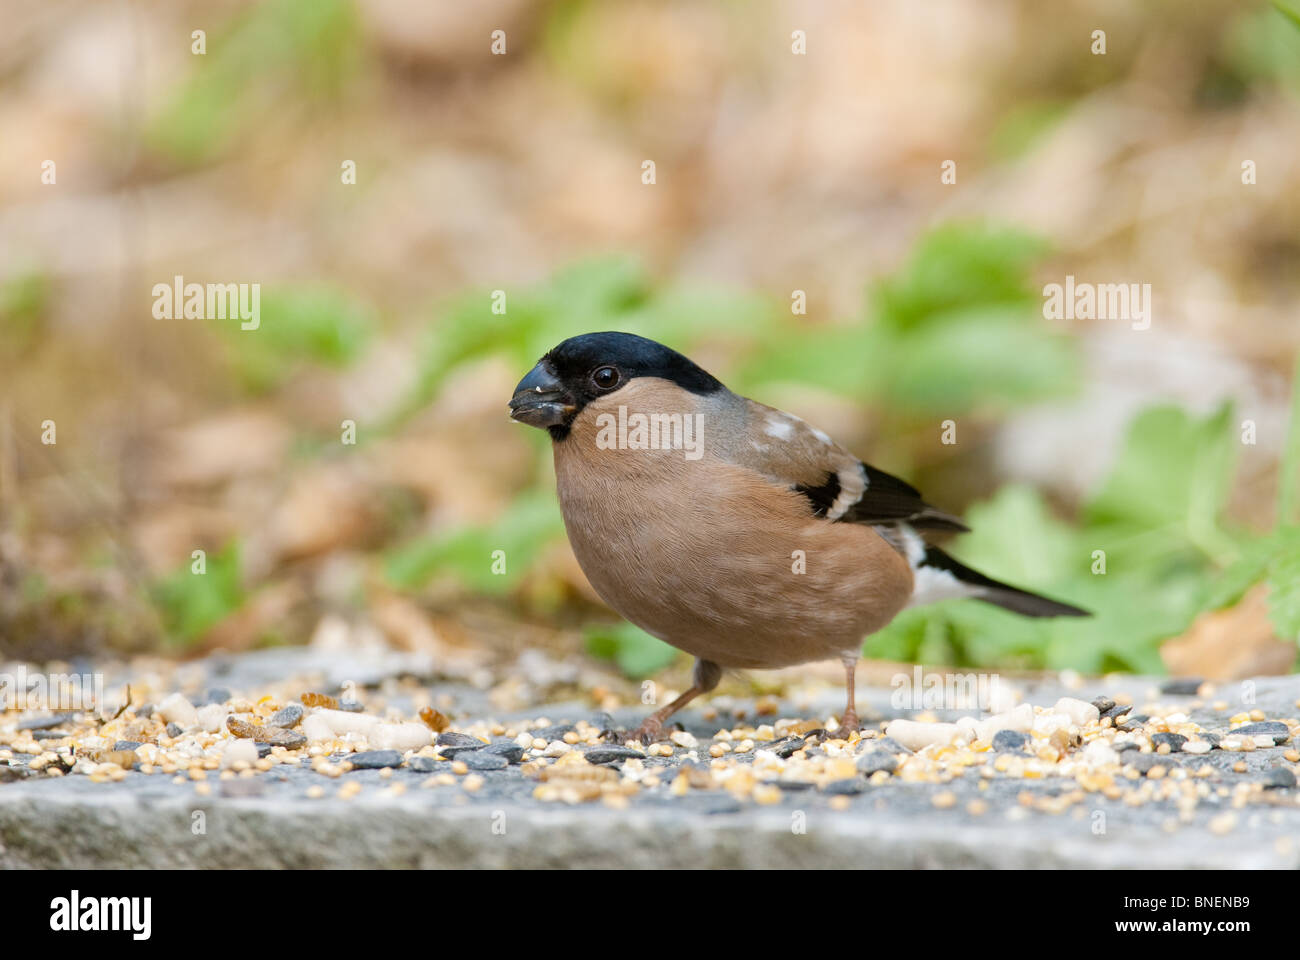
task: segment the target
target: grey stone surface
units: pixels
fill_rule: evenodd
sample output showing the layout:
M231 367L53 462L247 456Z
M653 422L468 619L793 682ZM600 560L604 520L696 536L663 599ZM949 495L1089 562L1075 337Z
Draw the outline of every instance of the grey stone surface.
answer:
M1102 801L1094 806L1107 815L1106 833L1094 834L1091 820L1038 813L1008 821L1024 782L1002 782L983 794L995 813L972 819L958 806L938 811L928 802L933 790L919 785L867 786L843 813L829 810L827 797L812 789L785 794L779 806L739 805L726 794L648 804L620 812L593 805L574 807L529 803L530 784L507 768L503 781L472 800L457 787L415 790L394 798L380 793L374 771L358 772L370 787L353 799L305 800L302 788L321 779L305 769L268 786L262 797L197 797L192 789L137 775L109 788L81 778L23 781L0 789L0 867L86 868L191 867L251 868L406 867L440 868L663 867L807 867L1228 868L1251 869L1300 867L1300 850L1279 851L1278 840L1300 833L1300 811L1258 809L1242 812L1242 826L1230 836L1215 836L1205 828L1214 810L1199 811L1195 822L1170 835L1160 827L1171 811ZM393 779L415 781L424 775L397 773ZM198 812L203 813L203 834L194 832Z
M1123 754L1126 762L1198 768L1209 763L1225 786L1250 780L1269 784L1268 801L1239 809L1231 832L1211 830L1210 823L1231 810L1230 798L1205 799L1185 823L1170 802L1134 806L1094 794L1059 815L1023 807L1020 796L1057 796L1078 786L1064 778L981 780L969 775L942 785L856 779L820 789L786 783L777 802L763 807L716 789L671 796L667 783L637 795L626 809L539 802L532 796L537 783L514 763L479 772L483 787L471 794L461 784L424 787L431 773L447 772L452 764L427 758L387 772L364 768L330 780L304 765L280 767L250 780L209 780L211 793L202 797L191 782L132 772L119 783L96 783L84 776L22 776L25 759L17 756L0 785L0 868L529 867L799 867L1278 868L1300 867L1300 799L1281 769L1282 746L1247 753ZM1125 678L1068 690L1052 684L1017 683L1032 703L1049 706L1062 694L1085 700L1128 692L1136 704L1193 702L1192 695L1148 694L1160 681ZM1244 710L1257 707L1273 718L1296 716L1300 678L1268 678L1215 693ZM859 691L860 712L873 720L914 713L891 702L891 690L870 688ZM575 703L538 706L517 717L547 716L558 730L593 715L590 707ZM825 716L840 709L836 690L782 709L781 716ZM257 669L235 662L220 672L220 684L241 691L267 664L258 659ZM703 741L727 721L725 700L722 719L704 721L698 711L685 712L683 725ZM1200 709L1192 717L1212 730L1224 730L1227 714ZM673 758L646 757L646 767L679 765L687 752L678 748ZM641 709L626 709L611 719L627 728L641 719ZM277 672L297 672L301 665L278 651ZM492 715L478 691L464 687L465 701L482 705L482 717ZM362 793L347 800L337 794L342 782L360 783ZM939 791L951 791L956 802L939 808L933 801ZM966 809L976 798L988 807L981 816ZM327 795L311 800L307 791L318 784ZM387 668L404 672L411 664L394 660ZM944 720L970 711L937 711ZM362 664L380 680L385 670ZM1246 773L1230 770L1244 761Z

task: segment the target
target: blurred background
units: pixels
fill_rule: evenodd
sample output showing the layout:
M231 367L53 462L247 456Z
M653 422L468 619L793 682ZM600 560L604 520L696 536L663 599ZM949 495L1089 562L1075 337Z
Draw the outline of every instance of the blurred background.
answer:
M1026 621L968 600L908 613L864 646L872 658L1017 670L1130 671L1228 677L1293 670L1300 631L1300 442L1292 390L1300 327L1300 19L1287 5L943 0L600 2L596 0L127 0L87 2L0 0L0 616L0 657L37 660L153 654L181 657L313 641L431 651L448 670L482 670L530 656L533 672L587 665L627 681L669 668L684 677L690 661L619 621L592 595L563 538L545 436L506 420L512 384L561 338L601 328L640 332L680 348L737 390L810 419L874 465L907 478L975 528L948 548L986 572L1097 610L1089 622ZM152 287L180 275L188 282L261 284L261 328L242 332L237 321L154 317ZM1045 319L1043 286L1077 281L1152 285L1150 329L1123 320Z

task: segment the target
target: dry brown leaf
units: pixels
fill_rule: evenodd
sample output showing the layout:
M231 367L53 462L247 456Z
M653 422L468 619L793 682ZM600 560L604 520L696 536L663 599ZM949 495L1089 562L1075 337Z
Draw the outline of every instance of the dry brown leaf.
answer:
M1216 680L1233 680L1252 676L1285 674L1290 672L1296 657L1295 644L1278 639L1268 615L1266 584L1260 584L1248 592L1236 606L1201 615L1182 637L1166 642L1161 649L1161 656L1172 675L1195 676Z

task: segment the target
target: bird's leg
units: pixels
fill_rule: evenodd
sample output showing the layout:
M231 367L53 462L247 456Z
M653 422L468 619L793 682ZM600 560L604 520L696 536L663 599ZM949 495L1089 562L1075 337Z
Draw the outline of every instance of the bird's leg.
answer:
M648 716L636 730L616 733L614 738L623 743L635 740L644 745L648 745L662 738L665 721L698 696L714 689L721 679L722 671L718 664L698 658L693 673L693 683L691 687L667 705Z
M846 694L846 707L836 734L841 739L847 739L851 733L859 730L860 726L859 719L856 711L855 694L855 672L858 659L858 654L854 653L843 655L842 662L845 670Z

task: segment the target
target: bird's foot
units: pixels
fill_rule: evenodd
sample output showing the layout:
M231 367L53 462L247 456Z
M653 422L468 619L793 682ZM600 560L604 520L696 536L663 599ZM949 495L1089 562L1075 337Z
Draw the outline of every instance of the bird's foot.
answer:
M672 728L653 717L649 717L639 726L632 730L616 730L610 729L602 732L602 737L622 745L632 742L638 742L643 746L647 746L667 737Z
M852 733L860 732L861 728L859 719L855 711L846 711L840 720L837 729L833 732L828 732L827 736L837 739L847 740Z

